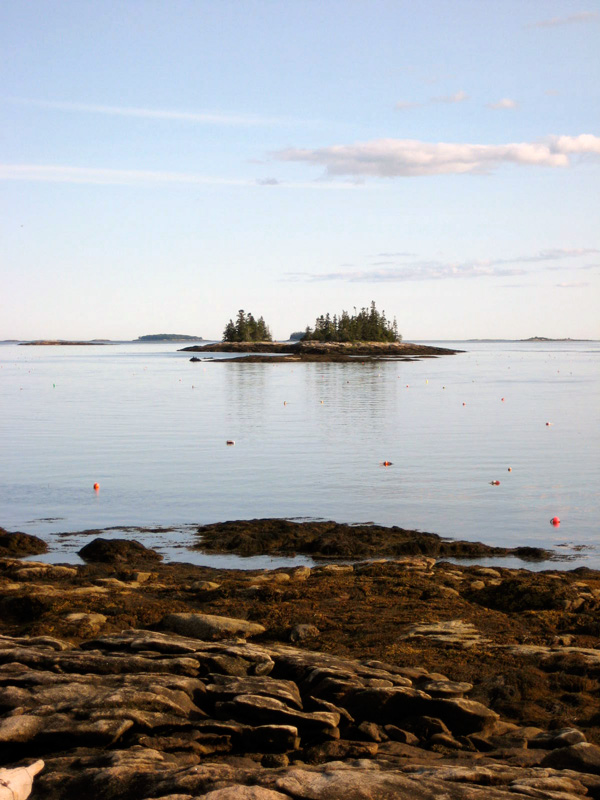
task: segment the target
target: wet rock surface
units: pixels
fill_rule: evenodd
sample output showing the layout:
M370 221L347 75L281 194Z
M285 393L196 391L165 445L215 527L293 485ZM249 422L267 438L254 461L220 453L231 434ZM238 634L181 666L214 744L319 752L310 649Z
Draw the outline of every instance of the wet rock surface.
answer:
M598 646L599 574L586 569L560 573L449 564L427 555L403 556L391 560L247 572L154 562L140 566L127 560L65 566L0 558L0 768L14 769L42 759L46 766L34 780L33 800L90 797L151 800L211 797L290 798L399 798L600 797L600 650ZM168 617L211 623L191 636L173 630Z
M370 525L351 525L332 522L295 522L283 519L255 519L230 521L201 526L197 530L200 540L196 549L217 553L233 553L244 556L306 554L316 558L350 558L355 559L378 556L427 555L437 557L450 557L473 558L484 556L513 555L524 559L541 560L549 557L550 553L540 548L508 548L488 546L482 543L444 539L435 534L399 528Z

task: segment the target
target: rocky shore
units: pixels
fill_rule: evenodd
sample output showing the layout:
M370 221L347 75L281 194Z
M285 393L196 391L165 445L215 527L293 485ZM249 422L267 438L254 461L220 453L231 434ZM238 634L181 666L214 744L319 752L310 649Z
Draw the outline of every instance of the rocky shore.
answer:
M363 360L411 360L456 354L463 351L417 344L398 342L393 343L369 342L337 343L331 342L300 342L223 342L200 346L191 346L184 348L179 352L213 353L218 352L248 354L238 357L230 357L221 361L267 362L272 363L294 361L320 362L325 361L333 362ZM202 360L193 356L192 361Z
M397 555L393 559L248 572L163 562L141 543L114 540L92 543L83 554L89 563L62 567L0 555L0 768L10 769L43 760L45 766L34 779L33 800L75 800L85 796L119 800L338 800L409 798L600 798L600 652L599 648L600 573L584 570L533 573L525 569L451 564L423 554Z

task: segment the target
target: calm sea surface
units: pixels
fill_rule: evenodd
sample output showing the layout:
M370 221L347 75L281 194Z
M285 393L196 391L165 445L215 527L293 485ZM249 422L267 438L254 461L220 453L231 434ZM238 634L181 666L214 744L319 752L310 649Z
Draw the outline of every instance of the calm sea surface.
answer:
M395 525L499 545L542 545L572 559L552 567L600 566L600 343L449 343L439 344L468 350L463 354L415 362L268 364L189 362L190 354L177 352L178 344L50 347L0 346L0 527L42 535L52 546L47 560L68 561L91 535L59 535L106 527L156 526L153 533L126 532L172 558L221 566L265 566L275 563L269 559L210 558L184 549L193 539L193 524L241 518L273 517L316 518ZM553 516L561 517L560 528L550 526Z

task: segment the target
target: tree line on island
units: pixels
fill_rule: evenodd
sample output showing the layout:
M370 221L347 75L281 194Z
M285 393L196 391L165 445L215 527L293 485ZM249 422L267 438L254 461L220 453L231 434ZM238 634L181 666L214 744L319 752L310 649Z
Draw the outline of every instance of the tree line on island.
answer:
M364 307L350 315L346 310L339 315L328 313L317 318L313 327L307 326L305 331L292 334L291 338L296 340L326 342L357 342L361 341L384 342L400 342L402 338L398 331L396 319L389 321L386 317L384 311L380 312L376 309L374 300L369 307ZM272 335L262 316L257 321L251 313L239 310L235 323L231 318L223 331L223 341L227 342L272 341Z

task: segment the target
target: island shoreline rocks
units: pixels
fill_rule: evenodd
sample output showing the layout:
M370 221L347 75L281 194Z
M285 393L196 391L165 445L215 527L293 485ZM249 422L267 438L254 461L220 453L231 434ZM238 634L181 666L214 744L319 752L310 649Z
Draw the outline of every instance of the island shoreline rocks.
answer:
M210 359L214 361L276 362L297 361L317 362L321 361L342 362L381 360L411 360L457 354L463 352L459 350L400 342L300 342L222 342L199 346L184 347L178 352L190 352L210 354L215 353L241 354L224 359ZM192 361L201 360L193 356Z

